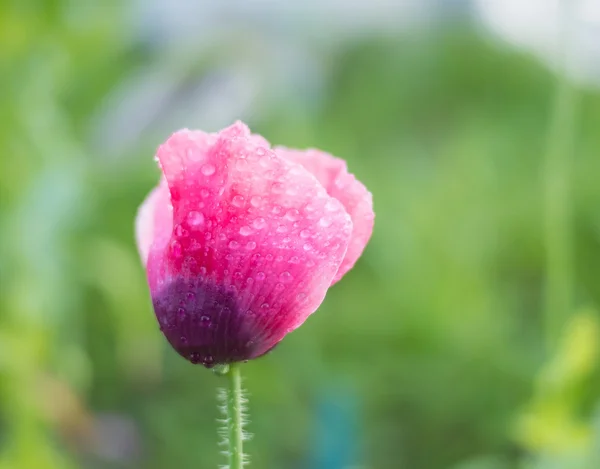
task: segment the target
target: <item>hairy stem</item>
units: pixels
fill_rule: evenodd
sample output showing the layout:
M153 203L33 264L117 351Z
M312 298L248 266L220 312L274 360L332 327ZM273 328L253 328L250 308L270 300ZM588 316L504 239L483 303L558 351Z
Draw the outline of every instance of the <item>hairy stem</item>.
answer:
M215 371L219 374L224 375L229 381L229 385L227 389L221 389L219 395L219 399L222 403L221 410L224 415L223 426L220 431L222 438L222 444L228 447L225 453L228 457L228 469L242 469L245 463L245 456L243 453L243 441L247 438L243 428L245 421L246 401L241 383L240 363L235 363Z
M243 469L243 401L241 382L240 364L236 363L231 365L228 375L230 382L230 390L228 398L229 432L229 463L230 469Z

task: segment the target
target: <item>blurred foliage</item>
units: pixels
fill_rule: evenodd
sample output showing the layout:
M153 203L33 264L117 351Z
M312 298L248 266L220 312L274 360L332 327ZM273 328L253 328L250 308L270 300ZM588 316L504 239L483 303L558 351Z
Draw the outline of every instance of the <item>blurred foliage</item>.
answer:
M348 159L350 168L373 191L377 215L376 232L363 258L345 280L331 290L320 311L268 356L245 366L254 438L248 447L253 467L312 468L348 464L344 451L359 467L383 469L594 469L600 466L600 391L598 307L600 303L600 92L581 89L572 180L576 302L561 345L548 356L544 353L543 294L544 269L542 164L554 85L553 75L531 58L489 43L464 25L406 37L357 39L328 49L310 46L327 66L322 90L312 102L297 94L269 105L254 116L251 126L276 144L320 147ZM126 154L108 157L91 138L108 95L131 77L153 67L190 66L199 79L219 64L226 45L217 42L201 55L193 47L171 52L136 39L119 2L9 1L0 4L0 469L107 468L212 468L223 462L217 450L215 391L220 379L180 359L166 344L156 326L133 240L133 219L138 205L158 179L151 152L167 134L144 134Z

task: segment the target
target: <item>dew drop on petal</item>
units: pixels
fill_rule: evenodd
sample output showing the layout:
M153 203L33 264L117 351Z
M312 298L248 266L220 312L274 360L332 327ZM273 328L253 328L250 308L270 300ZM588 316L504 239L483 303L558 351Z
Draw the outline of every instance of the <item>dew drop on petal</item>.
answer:
M230 249L237 249L239 247L239 243L237 241L233 240L231 241L230 241L228 245Z
M177 317L181 320L185 319L186 311L185 309L180 307L177 311Z
M311 233L309 230L303 229L305 230L300 231L300 237L305 239L306 238L310 237Z
M178 237L184 237L188 236L188 231L180 224L176 226L175 231L175 235Z
M252 228L251 228L248 226L242 226L239 231L239 233L243 236L248 236L252 234L253 232Z
M181 343L185 345L188 341L187 337L183 336L181 336L180 339Z
M172 255L176 258L180 258L182 255L182 249L181 244L177 241L173 241L171 244L171 251Z
M299 292L296 297L297 301L301 302L305 301L307 297L306 293L302 292Z
M332 218L328 216L323 216L325 217L321 217L319 221L319 225L323 227L329 227L332 223L333 222Z
M209 326L211 322L210 319L210 317L206 315L202 315L200 318L200 323L204 326Z
M328 211L332 211L336 210L338 206L337 205L334 201L330 200L325 204L325 209Z
M251 241L246 244L246 248L247 250L251 250L255 249L257 245L256 243L257 242Z
M307 243L303 245L303 249L306 251L311 251L313 249L311 244Z
M244 197L240 195L235 195L237 196L234 196L231 202L232 205L238 207L243 207L245 202Z
M288 229L286 225L279 225L276 230L277 233L284 233L288 231Z
M202 175L209 176L213 175L216 171L216 169L214 165L210 163L205 163L201 168Z
M258 218L256 218L253 222L253 227L258 230L259 230L265 227L266 226L266 222L264 218L260 217Z
M196 227L202 225L204 222L204 215L201 213L197 211L190 211L188 215L187 220L188 224L192 227Z
M289 273L291 272L283 271L279 276L279 280L284 283L288 283L292 281L293 280L293 276Z
M196 364L200 363L201 359L201 355L197 352L191 352L188 357L189 359L192 364Z
M285 217L286 219L292 221L297 221L300 217L299 211L296 209L289 209L285 215Z
M265 279L266 277L265 273L263 272L258 272L256 275L256 280L261 281Z
M262 198L260 196L256 196L256 195L251 197L250 202L253 207L258 207L260 206L262 202Z

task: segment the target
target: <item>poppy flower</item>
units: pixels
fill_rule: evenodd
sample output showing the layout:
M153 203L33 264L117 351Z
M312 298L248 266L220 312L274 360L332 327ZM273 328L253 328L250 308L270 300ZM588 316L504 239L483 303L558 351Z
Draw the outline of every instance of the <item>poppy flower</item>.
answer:
M347 169L344 161L318 150L303 151L271 146L263 137L251 133L245 124L238 122L218 133L184 130L174 133L158 150L156 157L163 174L159 183L140 207L136 222L137 243L146 272L155 313L162 331L175 350L190 361L208 367L256 358L268 352L288 333L300 326L321 304L329 287L342 278L358 259L370 237L374 219L371 194Z

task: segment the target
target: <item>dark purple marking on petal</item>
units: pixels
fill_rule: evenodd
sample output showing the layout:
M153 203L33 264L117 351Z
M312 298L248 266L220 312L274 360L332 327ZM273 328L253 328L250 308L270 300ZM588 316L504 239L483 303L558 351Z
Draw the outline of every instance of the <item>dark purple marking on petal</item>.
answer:
M179 279L171 282L153 296L154 310L162 331L169 342L179 354L194 364L201 364L210 369L217 364L223 364L248 360L255 357L261 345L253 340L260 335L260 327L255 317L246 314L238 307L235 293L200 279L189 280Z

